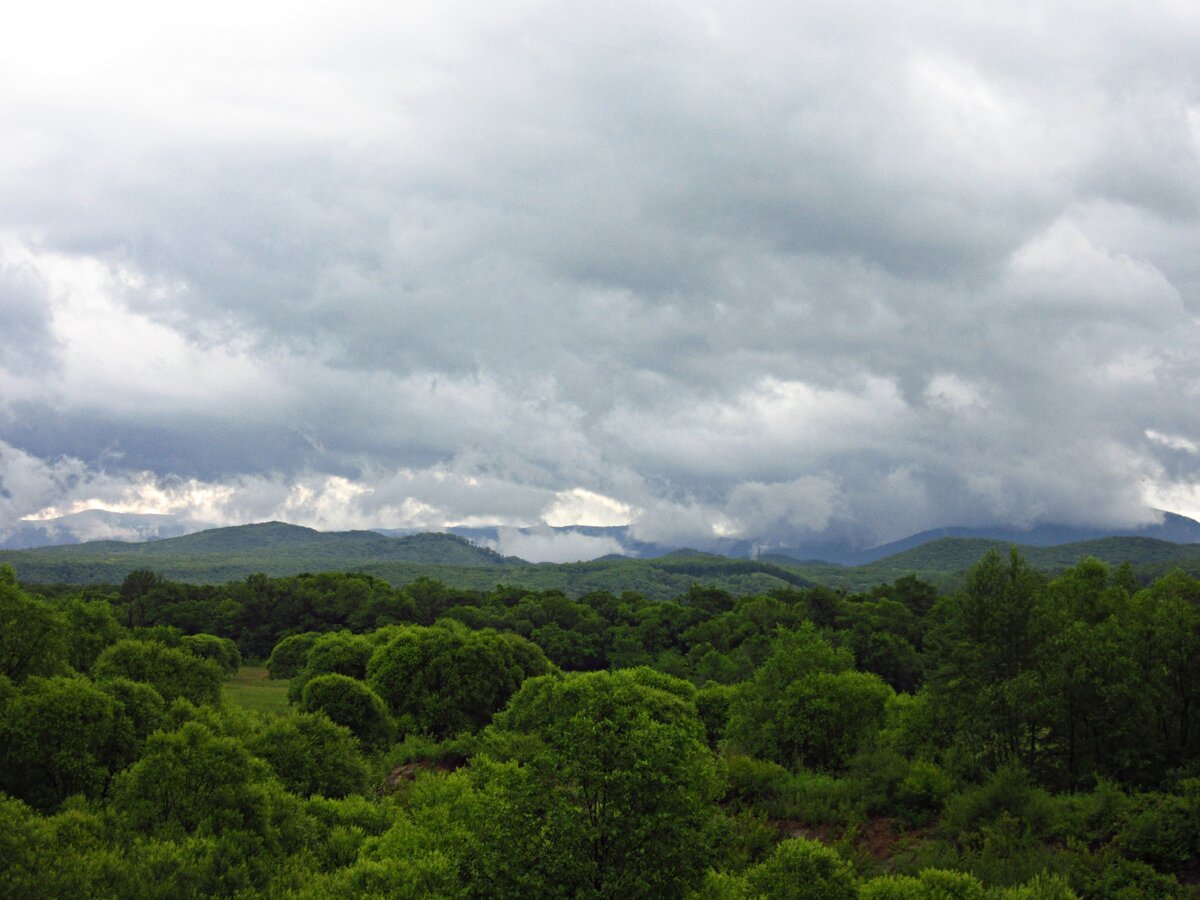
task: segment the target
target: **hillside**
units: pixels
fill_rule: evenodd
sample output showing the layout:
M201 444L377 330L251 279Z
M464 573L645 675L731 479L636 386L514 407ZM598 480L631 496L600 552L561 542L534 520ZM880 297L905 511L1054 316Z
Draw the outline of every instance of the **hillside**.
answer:
M296 574L306 571L360 568L363 564L398 564L499 568L521 563L454 535L429 533L390 538L371 531L328 532L277 522L212 529L179 537L136 543L101 541L14 551L0 551L0 561L12 564L25 580L87 583L120 581L131 569L150 568L168 577L201 582L219 581L258 572L274 575Z
M368 573L400 586L426 576L458 587L488 590L498 584L512 584L581 596L591 591L634 591L655 599L675 596L697 583L714 584L737 594L759 593L781 588L820 584L852 593L911 574L947 591L960 584L963 573L990 548L1006 551L1010 543L987 538L943 537L868 564L852 567L775 555L751 561L682 548L647 560L613 556L588 562L535 564L499 554L454 534L428 533L391 537L368 531L324 532L278 522L206 530L180 537L137 543L104 541L13 551L0 551L0 562L11 563L26 583L118 583L132 570L147 568L173 580L216 584L259 572L274 576L336 570ZM1031 565L1051 575L1090 555L1116 566L1129 561L1138 576L1146 581L1177 567L1200 574L1200 544L1180 544L1144 537L1110 537L1046 547L1017 545Z
M1120 536L1048 546L1032 546L982 538L944 537L867 564L850 568L841 568L820 564L803 564L793 567L806 577L827 585L855 590L874 584L893 581L902 575L913 574L944 589L956 586L967 569L991 548L1006 553L1009 547L1015 546L1030 565L1048 574L1054 574L1090 556L1113 566L1129 563L1138 577L1148 581L1176 568L1200 575L1200 544L1180 544L1148 537Z

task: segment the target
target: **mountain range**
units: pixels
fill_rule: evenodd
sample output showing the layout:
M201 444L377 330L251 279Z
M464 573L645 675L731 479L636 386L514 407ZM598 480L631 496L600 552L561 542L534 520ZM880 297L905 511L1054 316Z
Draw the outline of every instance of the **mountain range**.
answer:
M1143 527L1108 529L1060 524L1041 524L1028 528L1014 526L948 527L925 531L882 545L864 548L846 541L815 541L767 545L753 540L722 538L703 548L708 552L731 558L751 559L767 556L795 561L832 563L844 566L862 566L946 537L990 540L1032 547L1045 547L1117 537L1140 537L1180 544L1200 544L1200 521L1164 511L1160 522ZM466 539L479 547L533 562L569 562L615 556L645 559L658 558L683 548L638 539L630 526L571 526L561 527L539 526L530 528L449 526L444 532ZM0 550L17 550L108 541L134 543L156 541L221 529L167 515L120 513L94 509L55 518L34 521L22 520L0 542ZM414 529L377 529L366 531L333 533L405 538L420 533ZM378 544L373 550L384 553L390 545Z
M526 537L594 540L642 554L637 558L617 552L584 562L534 563L483 545L513 537L480 529L462 529L466 534L443 533L387 534L365 530L326 532L280 522L224 527L147 541L102 540L0 551L0 563L12 563L22 581L37 583L119 583L130 571L147 568L174 580L221 583L259 572L277 576L332 570L364 572L400 585L427 576L457 587L487 590L502 582L581 595L591 590L636 591L651 597L674 597L696 583L714 584L739 594L818 584L852 592L912 574L943 588L953 587L986 550L1017 544L1032 566L1053 573L1091 555L1115 566L1127 562L1146 580L1177 566L1200 575L1200 522L1170 515L1152 532L1094 537L1090 531L1044 528L1028 530L945 529L923 533L870 551L868 560L849 563L798 557L812 548L748 556L738 542L728 542L719 553L636 543L623 528L532 529ZM1054 544L1059 536L1086 538Z
M706 548L709 552L732 558L787 558L793 561L833 563L844 566L860 566L880 560L946 537L989 540L1029 547L1046 547L1099 540L1110 537L1139 537L1180 544L1200 544L1200 522L1174 513L1162 512L1162 521L1151 525L1129 528L1106 529L1064 524L1041 524L1027 528L1012 526L972 527L949 527L925 531L875 547L862 548L846 541L813 541L788 545L767 545L755 540L722 538ZM522 534L571 533L615 541L621 547L620 555L637 558L653 558L679 550L678 546L650 543L636 539L628 526L571 526L551 530L545 526L529 529L468 528L453 526L446 530L479 544L505 551L505 534L515 531ZM380 533L398 535L412 533L396 530Z

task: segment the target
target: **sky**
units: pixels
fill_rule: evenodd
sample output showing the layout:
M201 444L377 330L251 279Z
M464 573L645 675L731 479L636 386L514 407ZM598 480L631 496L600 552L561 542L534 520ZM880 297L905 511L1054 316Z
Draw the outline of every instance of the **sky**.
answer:
M1160 508L1200 517L1200 4L1189 2L766 2L232 3L48 2L10 11L0 35L0 537L21 523L91 509L164 513L206 525L278 519L325 529L628 524L638 539L702 547L722 536L786 546L823 538L868 547L932 527L1056 522L1115 528L1151 522Z

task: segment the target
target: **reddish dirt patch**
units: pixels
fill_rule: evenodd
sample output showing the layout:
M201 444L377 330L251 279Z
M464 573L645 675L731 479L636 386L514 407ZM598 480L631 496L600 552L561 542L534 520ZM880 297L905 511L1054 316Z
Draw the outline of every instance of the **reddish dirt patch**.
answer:
M461 763L456 760L419 760L396 766L389 775L387 781L388 785L395 786L402 782L415 780L420 773L430 771L440 771L451 772L460 767Z
M890 859L896 844L901 838L907 836L898 833L895 827L896 819L888 817L879 817L866 822L859 833L856 845L860 847L875 860L882 861Z
M878 817L865 821L854 836L853 845L859 851L880 862L890 861L896 850L911 845L913 841L925 836L927 829L908 829L901 831L896 828L901 821L892 817ZM786 837L803 837L832 845L844 836L839 826L828 824L814 825L796 820L768 820L768 824Z
M824 824L814 825L797 820L779 819L769 819L767 824L785 837L803 837L825 843L833 843L839 834L837 826L830 824Z

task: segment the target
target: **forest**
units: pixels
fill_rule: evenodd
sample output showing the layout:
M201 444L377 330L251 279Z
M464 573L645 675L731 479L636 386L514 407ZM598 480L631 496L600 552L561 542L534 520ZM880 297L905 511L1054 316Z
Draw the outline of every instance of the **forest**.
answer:
M400 587L361 572L251 576L221 584L176 583L143 568L110 585L30 585L0 565L0 893L6 897L338 897L1089 898L1200 897L1200 580L1179 570L1150 581L1090 557L1048 576L1017 553L990 549L949 593L909 574L858 593L790 584L743 596L699 583L667 600L598 590L578 595L506 584L474 591L422 578Z

